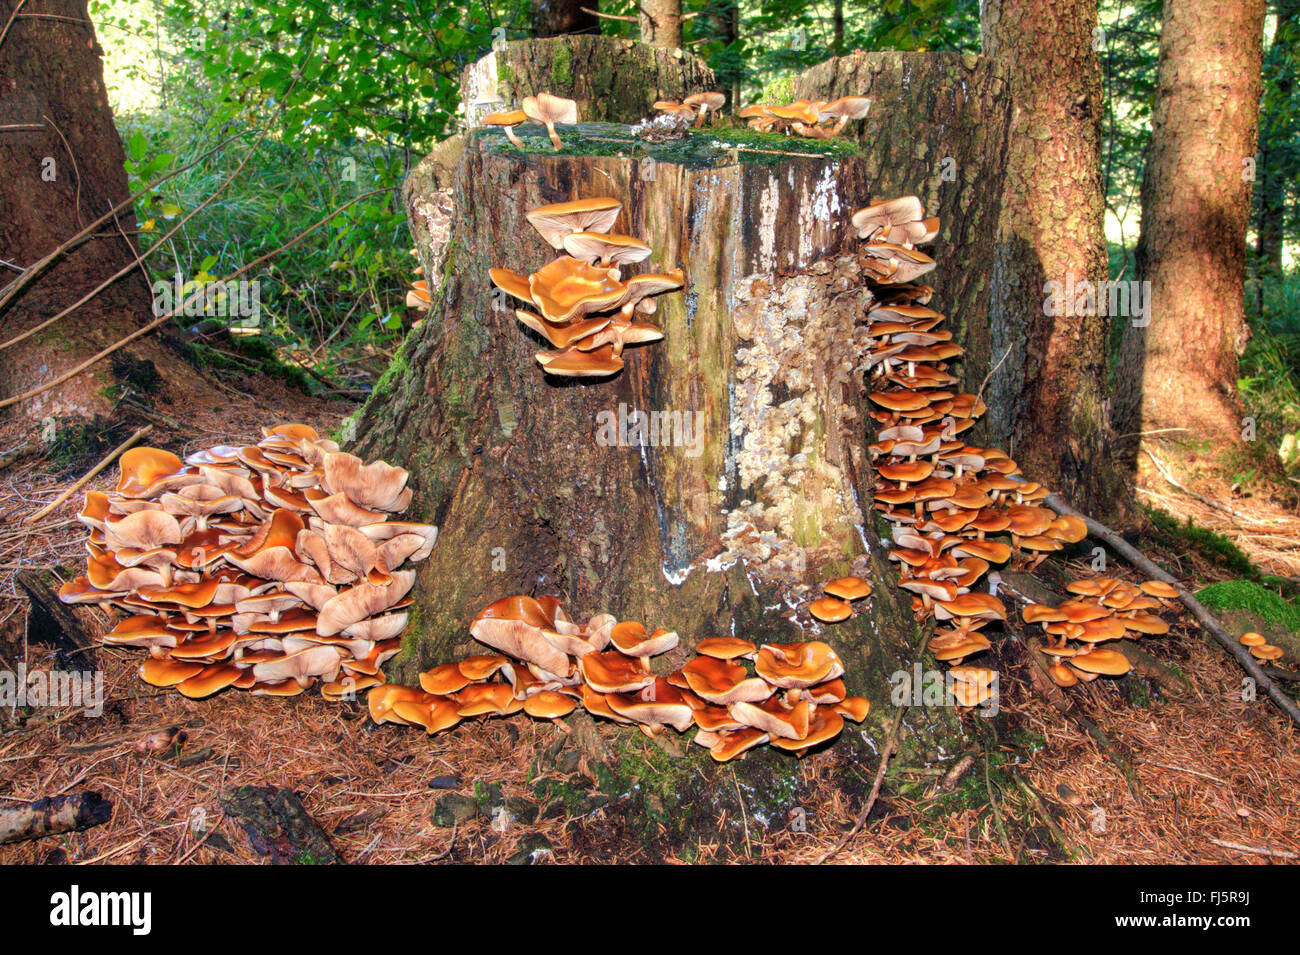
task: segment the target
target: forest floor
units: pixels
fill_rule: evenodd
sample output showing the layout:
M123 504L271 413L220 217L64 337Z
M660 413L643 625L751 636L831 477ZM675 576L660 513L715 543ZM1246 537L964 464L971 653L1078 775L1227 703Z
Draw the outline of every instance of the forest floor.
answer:
M624 792L608 792L599 752L643 762L650 772L687 754L688 745L657 746L626 729L575 714L567 728L523 718L467 723L434 738L407 727L371 725L362 702L331 704L315 693L280 701L231 692L195 702L138 681L138 651L98 649L108 702L98 719L65 708L0 711L0 806L71 792L95 791L115 804L110 822L90 830L0 847L0 864L41 862L182 863L261 862L278 849L227 815L226 796L241 785L292 789L346 862L813 861L851 827L867 786L844 787L845 778L871 781L877 766L853 766L832 746L799 762L803 826L756 815L743 803L719 810L715 830L669 840L629 825L635 776ZM1074 687L1069 714L1058 712L1035 685L1016 641L997 641L989 664L1001 672L1001 716L989 726L972 712L962 717L966 748L942 766L892 765L871 817L833 862L937 862L1258 863L1300 861L1300 733L1263 699L1245 703L1238 666L1180 613L1170 634L1145 640L1142 647L1187 683L1138 677ZM0 669L56 667L53 650L27 642L28 603L15 590L14 573L23 568L76 567L82 560L81 493L32 526L22 522L95 463L92 455L57 465L35 456L0 471ZM161 428L148 439L183 454L212 444L252 442L264 424L297 419L329 431L352 407L311 399L276 382L259 380L228 389L225 405L168 406L175 428ZM1235 501L1236 522L1300 540L1295 515L1254 500ZM1154 548L1150 555L1184 577L1209 582L1227 575L1186 553ZM692 752L687 773L711 774L719 788L733 778ZM0 450L30 439L16 427L0 432ZM1294 561L1298 553L1286 540L1258 542ZM108 615L93 608L83 612L93 630L107 629ZM159 731L176 740L161 752L146 751ZM1104 748L1085 729L1084 719L1098 725L1111 745ZM1298 574L1300 566L1276 564L1274 573ZM88 486L108 487L113 467Z

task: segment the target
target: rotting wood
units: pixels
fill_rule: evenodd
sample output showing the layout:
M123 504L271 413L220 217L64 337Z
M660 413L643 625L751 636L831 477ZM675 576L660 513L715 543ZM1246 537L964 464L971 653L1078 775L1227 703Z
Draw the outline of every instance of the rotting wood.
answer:
M71 831L78 831L100 825L108 821L112 814L113 803L101 797L98 793L88 791L44 798L24 804L0 807L0 844L4 844L36 839Z
M54 647L63 655L83 654L81 661L88 666L93 665L96 642L69 606L60 602L52 587L34 570L21 570L15 576L15 581L29 599L31 610L28 621L28 642Z

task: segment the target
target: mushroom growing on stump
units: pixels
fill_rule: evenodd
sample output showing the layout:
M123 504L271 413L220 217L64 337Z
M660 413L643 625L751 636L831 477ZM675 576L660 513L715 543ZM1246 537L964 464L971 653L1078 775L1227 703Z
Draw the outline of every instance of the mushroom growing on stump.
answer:
M522 110L530 121L546 127L554 148L558 152L562 147L562 143L554 128L557 123L569 125L578 123L577 101L542 92L534 96L526 97L522 103Z
M698 128L704 125L706 116L711 111L716 112L725 104L725 96L722 92L710 91L689 95L682 101L683 105L695 111L696 115L694 125Z
M518 148L523 149L524 145L515 132L513 128L525 122L530 118L524 109L491 113L483 117L482 124L501 128L510 142Z
M268 427L256 446L217 446L180 459L160 449L138 448L122 456L117 490L90 493L80 519L92 529L86 577L69 582L60 594L66 602L98 602L131 613L102 638L110 645L143 647L152 654L139 673L151 685L175 686L184 695L199 699L231 686L261 695L292 696L319 680L328 699L347 699L374 682L380 664L396 652L413 572L397 568L430 554L437 528L387 519L410 503L406 471L378 462L368 465L303 424Z
M548 376L605 379L620 372L624 366L623 350L628 346L646 344L663 339L663 330L641 317L657 311L653 296L682 287L686 278L680 269L639 274L623 281L620 266L640 264L652 254L652 247L636 237L609 233L623 206L613 198L595 198L552 204L529 211L526 217L551 247L567 252L526 277L504 267L488 270L493 285L537 309L536 313L522 309L515 312L519 322L554 346L552 350L539 352L535 358Z

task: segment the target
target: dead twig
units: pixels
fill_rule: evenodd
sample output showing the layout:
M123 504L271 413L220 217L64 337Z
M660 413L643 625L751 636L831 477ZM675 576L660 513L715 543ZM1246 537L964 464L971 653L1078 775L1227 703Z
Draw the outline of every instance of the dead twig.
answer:
M101 459L96 465L81 478L62 492L51 502L24 520L24 524L32 524L53 511L113 462L120 455L134 444L152 432L153 425L145 425Z

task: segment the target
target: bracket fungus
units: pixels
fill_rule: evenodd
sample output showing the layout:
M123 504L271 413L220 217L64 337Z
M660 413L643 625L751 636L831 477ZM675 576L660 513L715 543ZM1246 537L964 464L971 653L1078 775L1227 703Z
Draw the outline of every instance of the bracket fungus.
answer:
M397 651L415 572L399 568L428 556L437 537L433 526L389 519L411 501L407 471L382 462L364 463L306 425L288 424L265 429L258 444L244 447L216 446L181 459L161 449L135 448L121 456L118 486L109 493L89 492L79 518L89 528L87 574L64 585L59 597L69 603L99 603L128 613L102 639L106 645L146 648L150 655L138 672L144 681L198 699L231 686L267 696L295 695L319 681L327 699L346 699L377 682L378 667Z
M492 268L488 275L496 287L537 310L518 309L514 312L519 322L553 347L535 355L545 374L558 377L605 378L618 373L624 366L624 348L662 340L663 330L645 318L657 311L655 296L683 287L686 278L681 269L643 273L624 279L620 267L644 262L653 252L651 246L636 237L611 232L623 206L613 198L599 197L552 204L528 211L526 217L550 246L565 253L527 276L506 268Z

